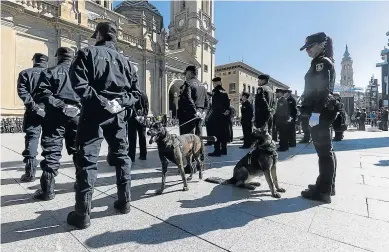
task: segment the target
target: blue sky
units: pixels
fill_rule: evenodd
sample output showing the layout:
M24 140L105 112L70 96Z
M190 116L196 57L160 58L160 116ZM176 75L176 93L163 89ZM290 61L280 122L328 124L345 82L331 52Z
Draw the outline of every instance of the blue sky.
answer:
M298 90L299 94L304 90L304 76L310 65L310 60L304 51L300 53L299 49L304 43L306 36L318 32L323 31L333 38L334 42L337 77L338 82L340 79L340 64L347 42L354 65L354 84L359 87L365 87L373 74L381 84L381 73L380 68L375 67L376 62L381 62L380 52L388 42L388 38L385 34L389 31L389 19L388 14L389 2L362 2L358 1L340 2L333 1L329 2L277 2L253 1L249 2L241 1L216 1L214 22L216 27L215 37L219 42L216 47L216 64L222 64L241 60L259 70L269 74L274 78L288 85L294 90ZM156 6L163 16L165 28L170 24L170 1L148 1Z

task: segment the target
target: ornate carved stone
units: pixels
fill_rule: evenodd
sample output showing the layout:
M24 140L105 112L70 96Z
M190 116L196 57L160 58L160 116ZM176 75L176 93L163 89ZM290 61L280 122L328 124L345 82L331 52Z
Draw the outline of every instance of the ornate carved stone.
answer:
M61 28L60 30L59 28L59 34L60 36L65 38L70 39L72 38L71 33L71 32L65 29Z

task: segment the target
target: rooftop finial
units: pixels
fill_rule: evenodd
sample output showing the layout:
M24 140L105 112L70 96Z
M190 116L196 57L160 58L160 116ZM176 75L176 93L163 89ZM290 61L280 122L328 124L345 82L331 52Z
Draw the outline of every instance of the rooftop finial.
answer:
M350 53L348 51L348 46L346 43L346 49L343 56L345 57L343 58L349 58L350 57Z

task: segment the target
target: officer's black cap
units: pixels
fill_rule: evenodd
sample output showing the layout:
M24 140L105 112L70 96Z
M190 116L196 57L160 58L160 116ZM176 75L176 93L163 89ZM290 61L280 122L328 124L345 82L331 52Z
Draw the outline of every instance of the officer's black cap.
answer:
M247 92L242 92L242 96L246 96L244 97L249 98L250 96L251 95Z
M318 32L320 33L313 34L307 37L305 41L305 45L304 46L300 48L300 52L301 51L308 48L312 47L313 45L317 43L321 43L325 41L327 39L327 35L323 32Z
M99 33L104 36L108 36L112 38L116 38L117 34L116 26L113 23L109 22L101 22L97 24L95 31L91 38L97 39L96 38L97 34L97 32L101 32Z
M48 60L48 56L45 55L41 53L35 53L32 59L33 60L35 60L37 62L47 62Z
M188 66L185 70L184 73L184 75L187 71L191 71L193 74L197 75L197 70L195 66L193 65Z
M266 74L261 74L263 75L259 75L258 78L258 79L269 80L270 76Z
M221 81L221 78L220 77L216 77L212 79L212 83L213 82Z
M282 89L276 89L276 93L281 93L285 91Z
M74 54L73 50L67 47L62 47L58 48L56 52L55 57L67 58L71 58L75 55Z

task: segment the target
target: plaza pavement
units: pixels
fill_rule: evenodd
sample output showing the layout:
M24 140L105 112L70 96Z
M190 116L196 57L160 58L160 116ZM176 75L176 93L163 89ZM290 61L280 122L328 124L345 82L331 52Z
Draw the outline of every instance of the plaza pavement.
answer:
M338 161L338 168L336 180L336 194L331 204L325 205L302 199L299 193L310 183L314 182L318 173L317 158L312 145L299 144L288 152L280 153L280 161L278 165L278 176L282 186L288 191L279 199L272 198L264 178L259 179L262 185L253 192L226 185L216 185L195 179L189 183L189 191L183 192L181 181L174 166L169 166L167 181L168 186L163 195L155 196L154 191L159 188L161 167L155 146L149 146L148 161L137 160L132 169L132 212L124 216L115 212L112 206L116 196L115 170L106 164L107 144L103 144L100 154L99 173L93 198L92 226L85 230L75 230L66 224L66 218L69 211L73 210L74 202L73 186L75 175L75 169L69 156L64 151L60 172L56 179L56 198L47 202L32 201L32 194L39 186L39 179L32 183L19 184L19 179L24 171L21 154L24 143L23 134L1 134L1 249L6 252L59 251L63 252L94 251L176 251L202 251L206 252L231 251L330 252L359 252L366 251L389 252L389 132L364 132L350 131L345 133L345 140L334 144ZM230 178L234 164L249 150L240 150L241 141L229 145L227 157L207 158L205 177L214 176ZM241 137L241 130L237 128L234 133L236 138Z

